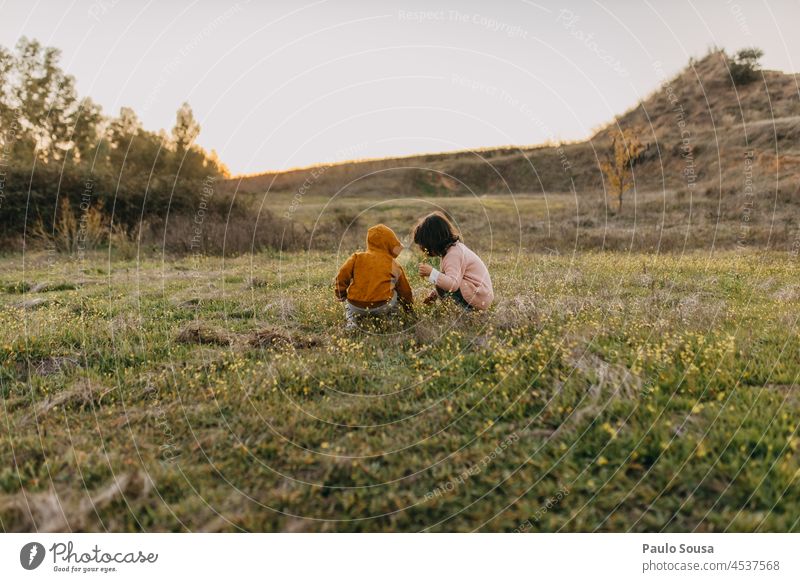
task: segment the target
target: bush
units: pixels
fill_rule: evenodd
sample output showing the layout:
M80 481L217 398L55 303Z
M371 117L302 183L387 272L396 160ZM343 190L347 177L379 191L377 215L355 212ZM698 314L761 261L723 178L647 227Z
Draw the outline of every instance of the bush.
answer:
M745 85L757 79L760 71L760 65L759 60L764 54L762 50L758 48L749 48L738 51L729 62L729 67L731 78L736 86Z
M0 239L9 240L38 226L50 231L54 230L60 220L66 219L70 213L78 217L90 208L102 208L108 219L106 226L113 224L125 230L135 229L142 219L195 212L201 203L208 205L210 214L227 212L229 201L220 196L211 196L207 201L201 197L208 183L198 178L178 176L171 173L152 175L134 170L124 169L122 173L103 168L93 171L84 165L69 165L60 168L52 164L38 164L33 171L24 165L11 165L5 173L5 194L0 215Z
M172 133L145 131L132 109L123 107L117 117L107 118L89 98L79 99L73 78L62 71L59 65L60 51L22 37L13 52L0 47L0 150L3 155L0 180L0 247L24 243L23 239L33 234L57 250L75 253L76 247L103 245L112 235L133 230L141 221L176 213L212 212L211 206L228 207L219 195L214 197L214 180L227 176L227 170L213 151L208 152L194 142L201 129L189 105L185 103L178 109Z

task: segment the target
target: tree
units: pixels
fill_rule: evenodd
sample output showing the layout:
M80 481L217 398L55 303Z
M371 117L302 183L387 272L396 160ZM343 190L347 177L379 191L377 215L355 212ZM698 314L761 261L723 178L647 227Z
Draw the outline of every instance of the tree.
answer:
M125 107L121 107L119 116L111 120L108 124L106 135L106 140L108 144L108 160L113 168L118 172L120 171L126 161L128 161L129 153L133 148L135 139L142 130L141 124L135 112L131 108Z
M757 79L760 68L760 60L764 53L760 48L753 47L739 50L729 62L729 68L731 77L735 85L745 85Z
M14 161L29 165L35 158L44 161L61 161L69 152L78 163L88 156L98 143L100 126L103 121L100 107L90 99L78 100L74 78L64 73L59 66L60 53L57 49L43 46L37 41L22 37L16 47L16 55L0 48L0 83L2 90L0 97L0 120L4 128L14 127L14 141L10 149Z
M156 133L143 129L140 121L133 110L126 107L121 107L119 116L109 121L106 133L108 162L114 175L122 175L129 176L133 173L143 174L146 178L150 175L155 182L164 174L168 172L167 161L170 153L168 149L169 138L164 131Z
M84 201L88 183L92 185L92 205L99 213L103 204L112 211L114 224L136 225L144 217L162 217L168 209L175 212L196 211L198 193L208 179L224 176L227 170L214 152L208 152L194 143L200 128L189 105L185 103L178 109L173 132L145 130L133 110L122 107L118 118L106 119L98 105L88 98L81 99L77 93L74 79L59 67L60 51L22 37L12 52L0 46L0 161L4 175L5 195L0 221L0 239L20 233L26 228L26 219L59 215L59 204L68 206L74 214Z
M76 113L79 107L74 78L64 73L59 66L60 50L50 47L44 47L37 41L22 37L16 47L17 56L14 60L14 74L16 81L10 89L13 107L18 110L22 128L18 141L17 155L29 159L35 156L45 161L62 159L71 146L71 135Z
M173 140L177 151L180 155L184 154L190 147L200 132L200 124L195 120L192 109L188 103L184 102L178 110L176 114L176 121L172 131Z
M13 68L14 62L12 54L0 45L0 145L4 145L5 135L12 120L12 109L8 78Z
M631 129L620 130L618 135L612 136L610 144L606 154L606 160L601 163L601 168L608 182L608 193L615 198L617 203L617 212L622 211L623 199L625 193L633 183L632 166L644 150L644 147L635 133Z
M206 159L206 154L200 147L195 145L194 141L200 133L200 125L196 120L189 104L184 102L176 112L176 121L172 131L172 141L174 148L174 161L172 165L176 174L183 180L203 179L205 173Z
M87 162L91 157L92 151L97 149L100 135L100 129L104 122L100 106L96 104L89 98L84 98L80 103L72 118L72 125L71 138L73 155L76 160L80 162Z
M223 178L229 178L231 175L230 171L226 164L224 164L217 154L216 150L212 149L206 156L206 165L211 171L211 173Z
M125 107L121 107L119 117L113 120L110 125L110 130L112 135L112 139L117 143L122 141L126 138L134 136L142 129L141 123L136 114L131 108Z

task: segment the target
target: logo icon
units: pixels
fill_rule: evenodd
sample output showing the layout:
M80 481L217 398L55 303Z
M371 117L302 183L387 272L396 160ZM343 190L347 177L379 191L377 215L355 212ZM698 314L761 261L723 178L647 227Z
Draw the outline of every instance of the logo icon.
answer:
M45 557L45 549L43 545L37 542L30 542L23 546L20 552L20 562L23 568L27 570L33 570L40 566Z

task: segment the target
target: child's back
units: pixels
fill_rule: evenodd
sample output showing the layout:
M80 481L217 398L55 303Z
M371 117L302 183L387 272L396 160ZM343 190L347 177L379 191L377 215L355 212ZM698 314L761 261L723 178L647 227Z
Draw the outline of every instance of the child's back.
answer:
M359 310L374 312L380 308L390 305L394 307L398 301L410 307L414 298L404 271L396 260L403 246L393 231L387 226L380 224L369 228L367 236L367 251L357 252L350 256L338 272L335 285L335 292L338 299ZM353 311L348 312L349 320Z
M435 279L435 284L449 291L458 290L467 303L478 309L487 309L494 300L494 293L491 279L487 267L478 255L460 241L448 248L441 262L441 272Z
M449 219L442 212L434 212L419 220L413 231L413 239L427 255L441 257L441 272L428 264L420 263L417 268L420 276L427 278L435 287L434 291L423 301L427 304L441 297L450 297L466 309L487 310L495 298L491 278L488 270L481 258L464 244L458 231Z

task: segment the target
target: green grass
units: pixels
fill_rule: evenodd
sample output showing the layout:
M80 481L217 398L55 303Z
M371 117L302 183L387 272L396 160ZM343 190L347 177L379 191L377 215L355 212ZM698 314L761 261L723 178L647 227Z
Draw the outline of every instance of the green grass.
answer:
M800 268L783 254L741 255L731 253L677 256L589 253L568 256L493 254L490 265L499 302L487 315L467 315L445 305L417 309L415 319L391 321L368 333L347 334L329 283L342 256L317 253L108 263L104 254L83 262L27 254L24 274L19 255L0 260L0 388L4 429L0 430L0 525L5 530L109 530L483 531L797 531L800 527L798 403ZM37 296L46 301L26 309L19 306ZM38 283L53 283L40 293L29 292ZM412 274L417 294L427 285Z

